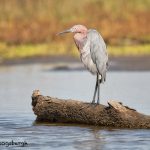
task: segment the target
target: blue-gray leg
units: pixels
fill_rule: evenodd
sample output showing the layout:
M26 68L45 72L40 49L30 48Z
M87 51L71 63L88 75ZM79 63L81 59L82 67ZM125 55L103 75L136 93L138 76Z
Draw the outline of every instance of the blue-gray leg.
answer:
M100 98L100 84L101 80L98 79L98 93L97 100L97 104L99 104Z
M92 103L95 103L96 94L97 92L98 84L99 80L98 82L99 78L98 80L98 73L97 76L96 81L94 94L93 98Z

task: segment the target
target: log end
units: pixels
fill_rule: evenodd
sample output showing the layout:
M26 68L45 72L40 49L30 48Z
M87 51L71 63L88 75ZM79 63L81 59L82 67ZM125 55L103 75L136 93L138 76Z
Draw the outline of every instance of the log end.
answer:
M34 90L32 94L32 106L35 107L37 103L38 96L42 95L41 94L40 90Z

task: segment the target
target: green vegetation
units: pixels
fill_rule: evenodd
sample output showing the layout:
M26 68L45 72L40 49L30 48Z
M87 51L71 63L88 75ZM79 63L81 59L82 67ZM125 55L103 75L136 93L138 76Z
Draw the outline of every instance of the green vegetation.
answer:
M0 0L0 60L9 59L20 58L36 56L41 55L63 55L67 54L76 56L78 55L72 40L72 36L68 35L64 37L57 37L56 33L71 26L75 24L83 24L90 28L95 28L100 31L105 40L109 46L108 47L110 55L116 55L114 56L123 55L150 55L150 21L150 1L148 0L103 0L34 0Z

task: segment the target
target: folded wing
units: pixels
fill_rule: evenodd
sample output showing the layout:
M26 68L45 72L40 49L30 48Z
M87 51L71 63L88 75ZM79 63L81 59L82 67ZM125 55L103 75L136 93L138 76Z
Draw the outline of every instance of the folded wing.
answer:
M94 29L90 29L88 33L88 38L90 41L90 51L91 57L96 66L98 72L101 76L101 82L104 82L106 79L106 73L108 65L108 56L105 43L101 35L95 30Z

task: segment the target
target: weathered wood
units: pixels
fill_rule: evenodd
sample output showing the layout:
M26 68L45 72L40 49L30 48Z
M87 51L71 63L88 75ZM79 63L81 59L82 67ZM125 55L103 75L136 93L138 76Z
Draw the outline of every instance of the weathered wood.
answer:
M39 90L34 90L32 96L32 104L35 115L37 115L36 121L42 122L40 121L63 123L70 123L83 124L94 125L103 127L124 128L149 128L150 130L150 116L145 115L140 113L133 109L126 106L123 106L122 103L117 102L112 100L108 102L108 106L101 105L94 105L90 103L87 103L75 100L64 100L47 96L43 96L41 95Z

